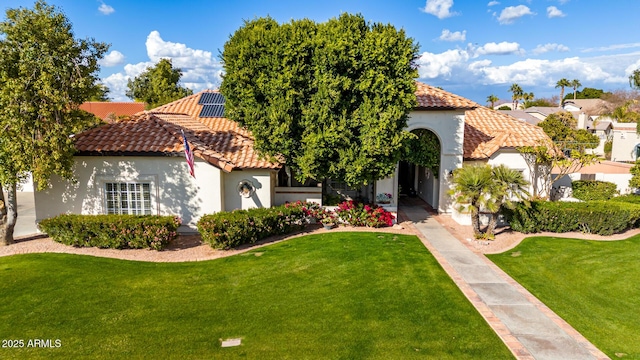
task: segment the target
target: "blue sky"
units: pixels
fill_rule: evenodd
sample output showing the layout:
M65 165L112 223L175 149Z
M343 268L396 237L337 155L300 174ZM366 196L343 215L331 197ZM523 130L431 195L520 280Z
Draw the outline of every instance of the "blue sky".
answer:
M163 57L171 58L174 64L183 70L183 84L195 91L218 87L222 70L219 54L230 35L246 20L269 15L282 23L293 19L308 18L321 22L345 12L360 13L370 21L388 23L404 29L420 46L420 81L436 86L484 104L488 95L494 94L503 99L509 99L508 87L514 82L538 97L548 97L559 93L554 84L561 78L579 79L584 87L602 88L606 90L629 89L627 76L635 69L640 68L640 39L637 18L640 8L639 0L501 0L405 0L395 1L373 0L242 1L192 0L188 2L159 0L149 1L121 0L48 0L49 4L58 6L72 22L76 37L89 37L111 44L110 51L103 61L100 76L111 91L112 100L129 101L125 95L127 79L134 77ZM32 7L34 1L4 0L1 5L3 19L6 8Z

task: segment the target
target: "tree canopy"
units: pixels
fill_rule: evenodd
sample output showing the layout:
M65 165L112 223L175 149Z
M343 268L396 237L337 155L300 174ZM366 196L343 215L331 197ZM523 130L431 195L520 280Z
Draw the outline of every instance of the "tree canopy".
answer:
M591 133L584 129L575 129L576 121L572 114L568 112L558 112L550 115L543 121L538 124L553 141L564 150L576 150L581 153L586 149L592 149L597 147L599 143L599 139L597 135Z
M17 215L15 192L16 184L30 171L37 189L45 189L53 173L69 179L72 175L74 146L71 135L94 123L94 116L78 109L79 105L98 92L98 61L108 49L107 45L91 39L74 39L71 23L61 11L39 0L32 9L20 8L6 10L6 18L0 25L0 185L4 184L10 191L7 205L10 221L6 242L11 241L13 229L10 224Z
M416 106L415 89L417 45L400 30L391 25L367 22L361 15L343 14L322 24L306 19L280 24L268 17L248 21L232 35L224 46L222 57L225 73L220 90L226 99L225 116L248 128L255 138L254 148L264 156L281 156L300 178L341 180L350 185L366 184L391 174L400 158L407 139L414 137L405 130L409 112Z
M564 99L599 99L606 95L611 93L604 92L604 90L595 88L585 87L582 91L578 90L574 92L565 94Z
M126 96L136 101L146 102L146 109L154 108L193 94L192 90L179 85L180 78L182 77L182 71L178 68L173 68L172 61L166 58L160 60L155 66L149 67L137 77L128 81Z

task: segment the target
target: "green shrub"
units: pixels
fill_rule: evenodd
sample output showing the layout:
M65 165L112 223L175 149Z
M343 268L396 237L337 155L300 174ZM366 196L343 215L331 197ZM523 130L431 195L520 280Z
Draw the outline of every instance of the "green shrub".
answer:
M640 195L634 194L628 194L626 195L618 196L611 199L611 201L620 202L631 203L636 204L640 204Z
M180 218L169 216L115 215L79 215L66 214L43 220L39 224L39 228L54 240L63 244L81 247L92 247L122 249L130 248L134 249L147 248L157 250L161 250L177 237L177 229L180 225Z
M609 235L622 232L631 227L637 227L640 222L640 205L608 201L567 202L532 201L529 206L519 202L513 210L505 209L505 216L513 230L524 233L532 233L546 231L559 233L577 231L602 235Z
M618 194L617 185L611 182L592 180L580 180L572 182L573 197L584 201L595 200L609 200Z
M198 230L202 237L203 241L209 244L214 248L229 249L240 245L252 243L273 235L287 234L303 228L305 223L305 213L301 206L286 205L270 208L254 208L247 210L237 210L230 212L222 212L204 216L197 222Z

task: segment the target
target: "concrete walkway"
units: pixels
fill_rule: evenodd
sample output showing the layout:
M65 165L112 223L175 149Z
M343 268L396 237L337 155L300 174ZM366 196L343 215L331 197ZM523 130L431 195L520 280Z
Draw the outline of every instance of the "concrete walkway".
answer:
M467 297L518 359L560 359L564 360L575 359L610 359L599 350L568 324L490 261L482 254L474 251L454 237L421 206L402 206L401 211L424 236L423 242Z

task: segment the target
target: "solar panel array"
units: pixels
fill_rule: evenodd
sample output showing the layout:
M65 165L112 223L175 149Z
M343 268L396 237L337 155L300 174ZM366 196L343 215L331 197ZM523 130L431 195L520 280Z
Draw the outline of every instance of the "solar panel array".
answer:
M198 117L223 117L224 111L224 106L225 100L223 95L219 93L207 92L202 94L198 103L203 106L201 111Z

